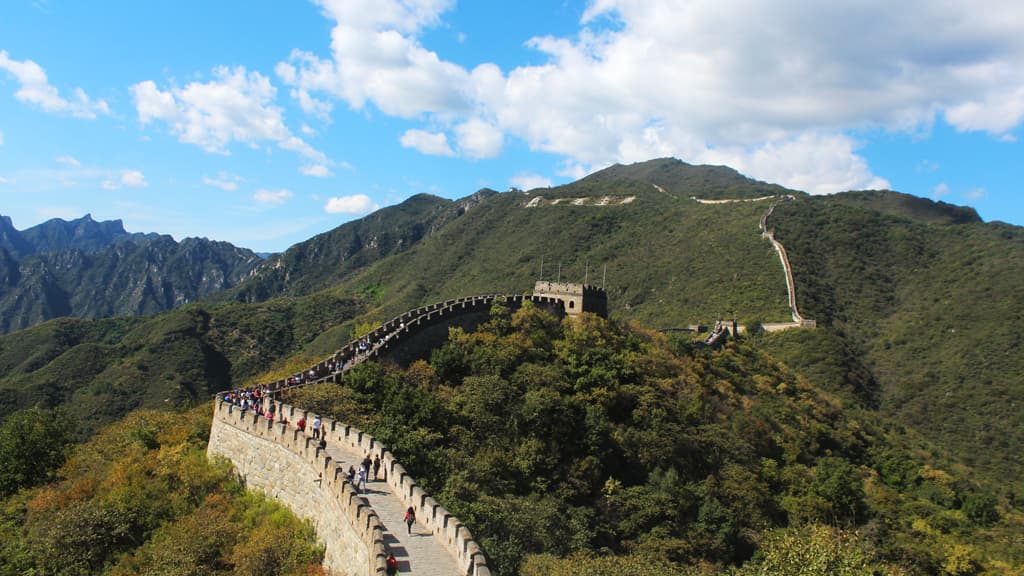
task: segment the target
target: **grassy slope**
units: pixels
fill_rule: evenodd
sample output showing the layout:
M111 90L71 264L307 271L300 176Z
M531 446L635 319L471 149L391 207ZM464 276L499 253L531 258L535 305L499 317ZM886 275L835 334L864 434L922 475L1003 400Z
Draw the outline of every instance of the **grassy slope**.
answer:
M528 292L539 275L543 257L545 279L556 279L560 264L562 280L600 284L605 279L612 311L656 327L670 327L699 322L707 323L725 315L770 321L786 319L785 284L779 264L769 244L759 237L757 225L765 204L701 205L689 199L690 191L662 192L643 181L623 180L585 181L552 190L534 191L546 199L613 196L619 198L633 196L637 199L626 205L596 206L551 205L532 208L524 207L534 195L508 193L492 198L405 253L383 261L355 275L343 285L348 291L382 288L386 305L378 319L418 305L466 294L501 292L510 293Z

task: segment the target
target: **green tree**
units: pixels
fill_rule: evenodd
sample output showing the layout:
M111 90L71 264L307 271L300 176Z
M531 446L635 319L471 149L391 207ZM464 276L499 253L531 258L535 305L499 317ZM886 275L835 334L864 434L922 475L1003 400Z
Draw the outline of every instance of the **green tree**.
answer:
M65 460L68 448L72 441L72 423L62 410L45 410L33 408L14 413L0 425L0 495L7 496L21 489L38 485L50 481L55 477L56 471Z

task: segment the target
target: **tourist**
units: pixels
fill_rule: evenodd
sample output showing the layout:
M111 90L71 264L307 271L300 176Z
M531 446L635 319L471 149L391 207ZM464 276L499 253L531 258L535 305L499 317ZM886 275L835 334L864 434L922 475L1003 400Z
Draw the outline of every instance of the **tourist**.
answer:
M389 551L386 561L386 574L389 576L393 576L397 575L399 571L399 567L398 562L396 558L393 553Z
M416 520L416 515L414 507L410 506L406 511L404 520L407 525L407 531L411 536L411 531L412 527Z
M378 481L378 473L381 466L381 461L379 455L375 457L373 463L373 471L374 481Z
M304 417L300 417L300 418L296 424L298 430L304 434L305 426L306 426L306 422Z
M365 466L361 465L358 471L357 476L356 489L361 493L365 493L366 489L367 470Z
M321 419L319 415L315 415L312 425L313 431L313 439L319 439L321 434L321 429L322 423Z

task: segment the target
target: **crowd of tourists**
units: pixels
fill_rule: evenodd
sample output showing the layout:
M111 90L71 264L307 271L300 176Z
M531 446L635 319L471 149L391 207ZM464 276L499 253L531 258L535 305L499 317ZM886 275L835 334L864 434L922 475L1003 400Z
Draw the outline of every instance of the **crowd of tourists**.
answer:
M223 393L221 397L223 401L239 407L244 410L252 410L261 415L263 414L263 399L269 396L269 389L264 386L255 386L253 387L233 390Z

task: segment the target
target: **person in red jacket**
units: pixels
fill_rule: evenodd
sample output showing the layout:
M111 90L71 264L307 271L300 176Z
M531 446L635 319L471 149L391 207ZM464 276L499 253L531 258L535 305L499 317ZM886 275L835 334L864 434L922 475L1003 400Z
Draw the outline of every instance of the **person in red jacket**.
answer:
M386 560L386 572L388 576L393 576L399 573L399 569L398 562L392 551L389 553Z

